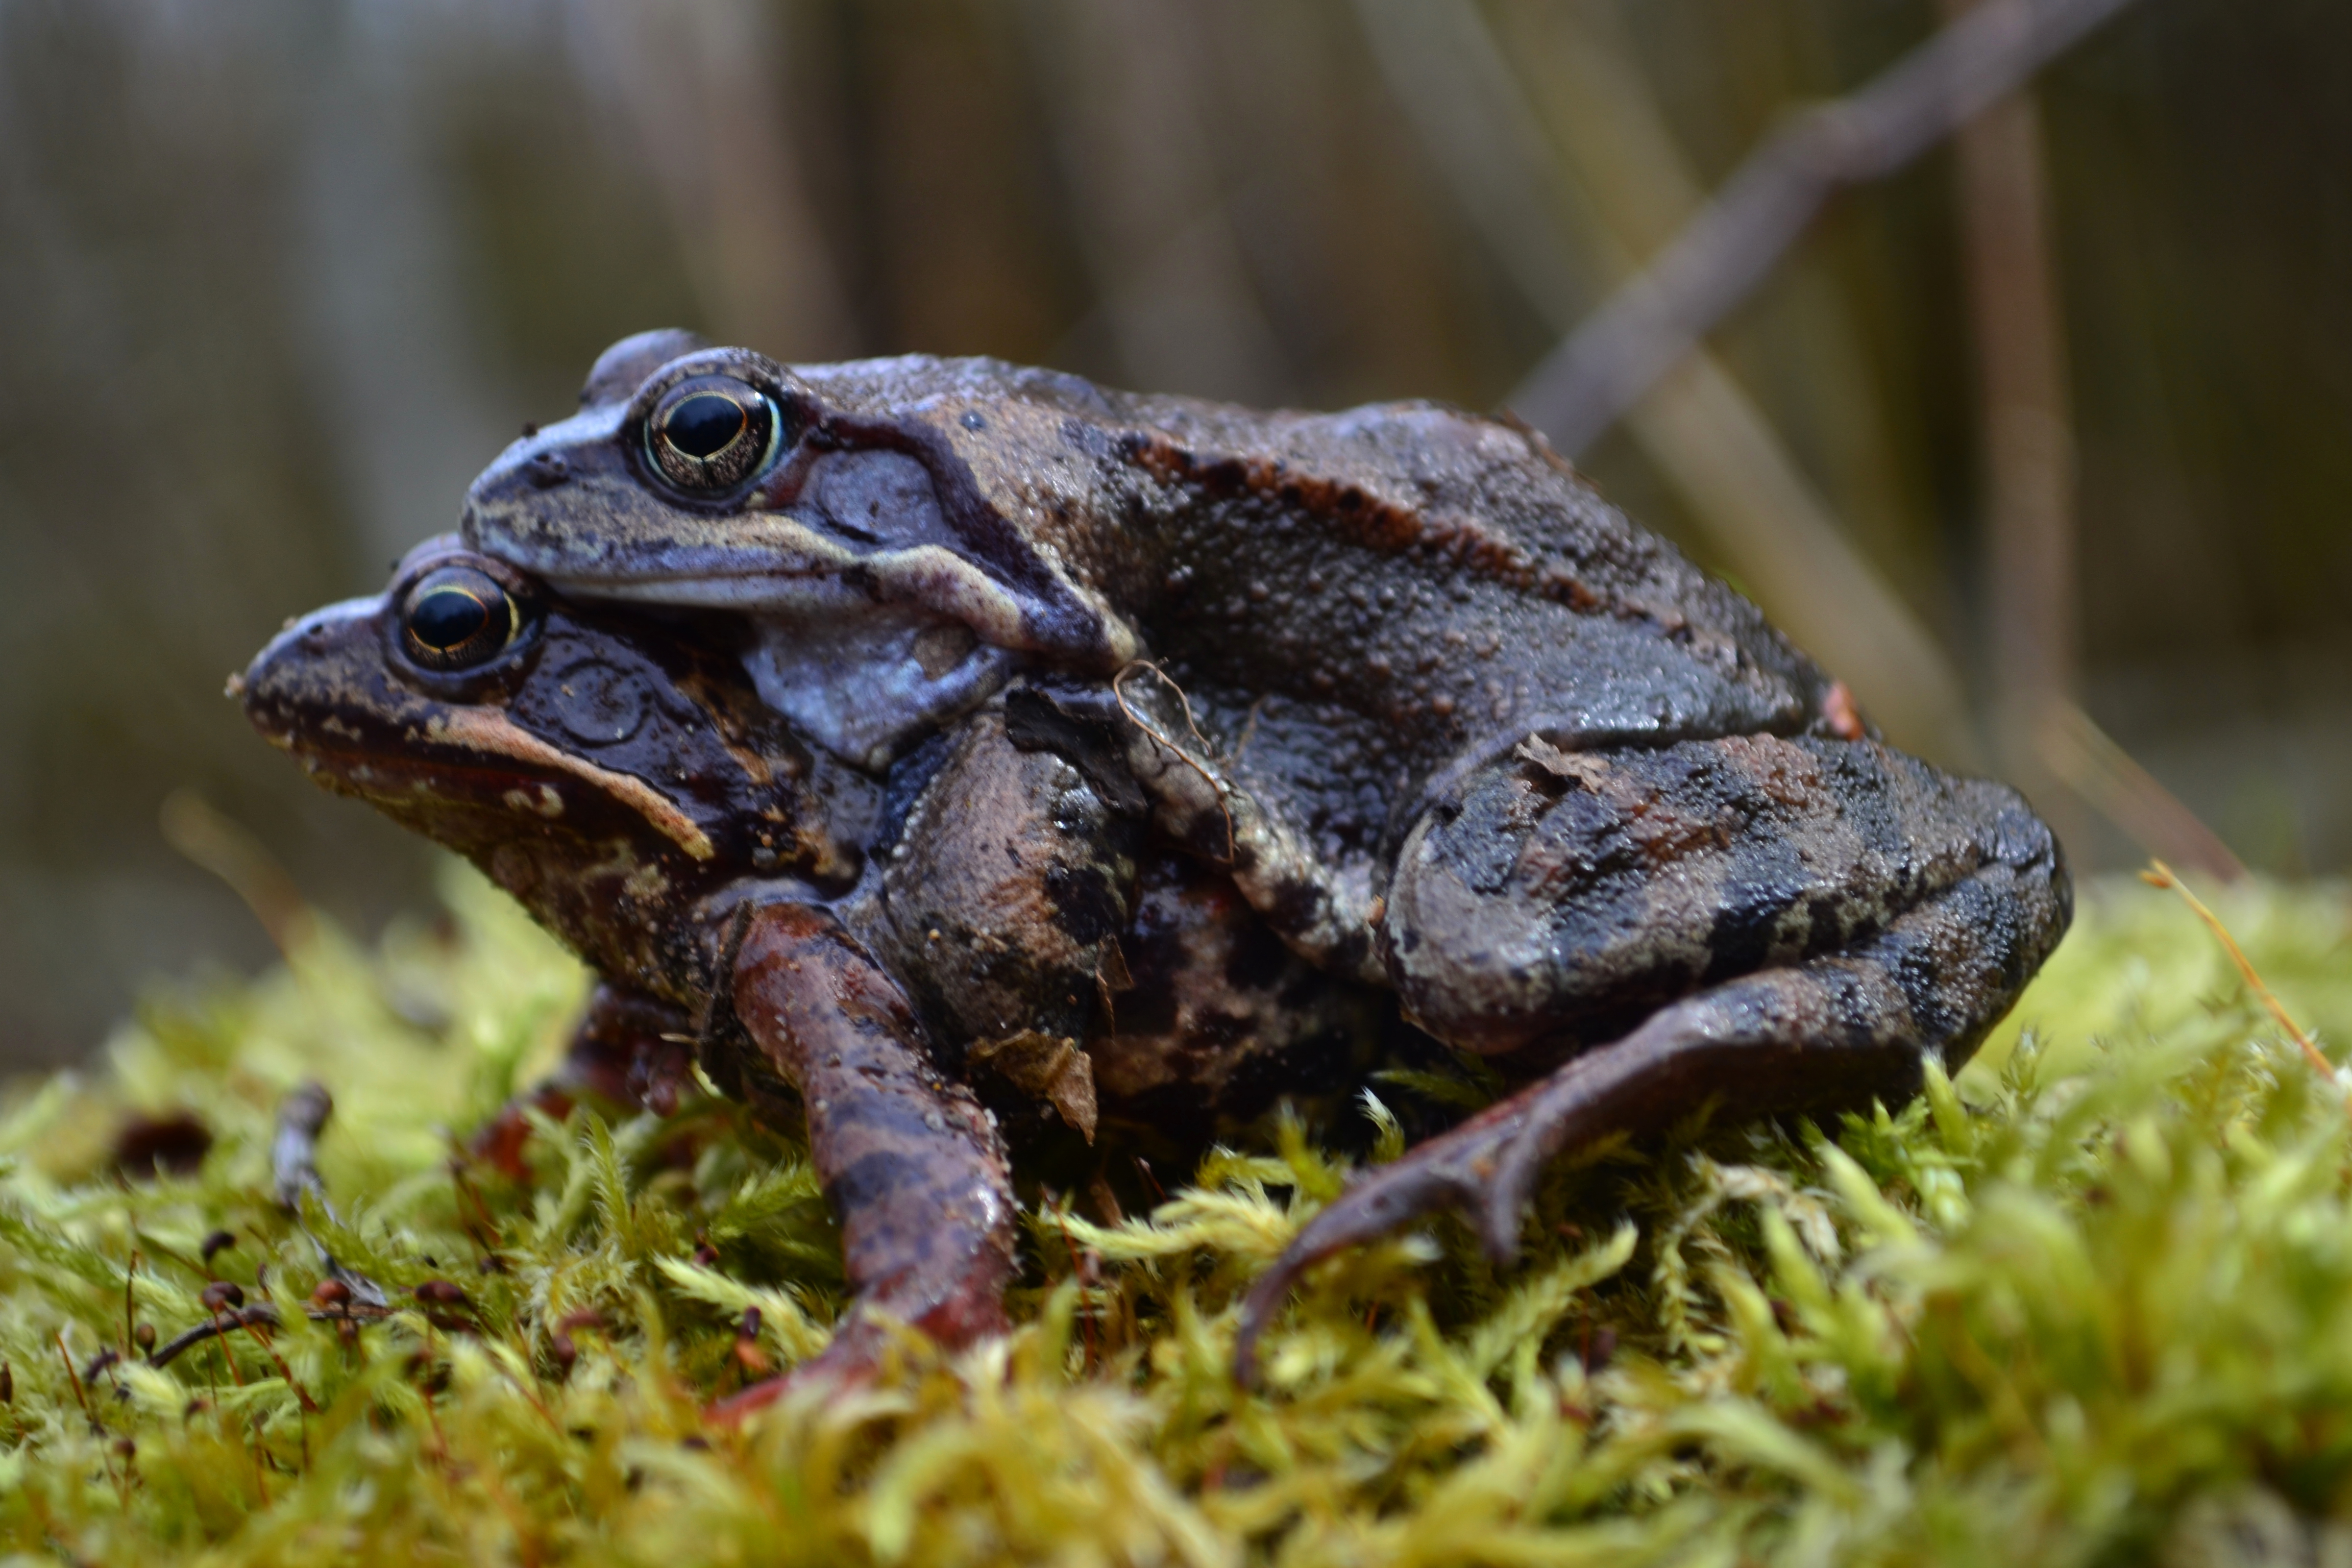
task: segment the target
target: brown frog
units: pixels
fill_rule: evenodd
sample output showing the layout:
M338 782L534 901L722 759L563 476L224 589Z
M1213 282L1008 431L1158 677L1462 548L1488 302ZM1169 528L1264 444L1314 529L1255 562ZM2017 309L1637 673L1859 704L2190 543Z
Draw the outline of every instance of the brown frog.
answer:
M1388 999L1317 971L1274 939L1218 870L1151 843L1136 787L1074 727L1020 718L1024 701L1053 713L1026 686L1003 694L877 777L830 758L759 701L723 627L562 604L513 569L436 539L411 553L384 595L328 607L289 626L234 684L254 724L327 787L354 795L471 859L593 966L603 980L564 1067L539 1098L551 1109L576 1095L663 1107L691 1079L694 1055L709 1079L769 1113L805 1118L814 1163L840 1219L855 1311L816 1367L856 1375L883 1341L870 1306L953 1344L1001 1328L1015 1209L1003 1131L1034 1140L1045 1116L1093 1138L1099 1117L1133 1131L1189 1118L1202 1127L1311 1079L1347 1082L1399 1027ZM508 1115L477 1146L511 1163L526 1122Z
M1508 1255L1532 1174L1567 1142L1664 1119L1717 1094L1756 1112L1910 1093L1928 1049L1957 1067L2063 933L2072 897L2059 848L2020 796L1998 784L1952 778L1882 745L1835 684L1738 596L1622 517L1526 428L1421 403L1306 415L1112 392L1048 371L919 357L804 367L661 331L618 342L593 367L576 416L518 441L473 486L462 524L467 542L580 599L716 610L740 626L745 670L764 700L849 766L876 771L1025 681L1008 712L1122 763L1160 837L1218 868L1292 949L1328 973L1394 991L1409 1017L1444 1041L1546 1074L1509 1100L1361 1181L1311 1225L1249 1301L1240 1351L1307 1262L1444 1203L1478 1215L1490 1249Z

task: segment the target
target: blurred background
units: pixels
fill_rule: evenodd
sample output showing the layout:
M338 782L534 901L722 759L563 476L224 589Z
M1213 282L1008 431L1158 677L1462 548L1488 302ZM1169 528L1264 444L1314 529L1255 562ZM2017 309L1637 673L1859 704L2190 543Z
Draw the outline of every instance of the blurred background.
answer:
M262 927L158 826L176 790L252 832L320 905L362 931L429 900L422 845L310 784L249 732L220 686L290 614L381 585L388 562L453 521L465 482L527 421L562 416L597 350L626 331L675 323L799 361L905 352L999 354L1129 386L1312 407L1423 395L1490 410L1772 130L1806 103L1858 88L1948 19L1935 0L0 0L0 1063L23 1066L85 1052L152 978L265 961ZM2352 9L2328 0L2138 0L1960 141L1837 201L1692 359L1576 455L1614 501L1749 591L1916 750L2020 779L2090 868L2128 866L2204 822L2249 867L2296 875L2343 870L2352 850Z

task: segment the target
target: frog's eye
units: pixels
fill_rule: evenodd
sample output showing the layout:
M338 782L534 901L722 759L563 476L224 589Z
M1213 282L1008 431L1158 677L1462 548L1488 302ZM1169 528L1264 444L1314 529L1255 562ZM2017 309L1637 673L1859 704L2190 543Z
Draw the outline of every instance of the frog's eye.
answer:
M516 641L525 626L522 608L509 593L488 574L472 567L450 566L427 574L408 589L401 607L401 626L405 652L418 664L432 670L462 670L480 666L498 657Z
M646 439L650 458L666 479L684 490L709 493L733 489L761 467L771 453L779 422L774 404L761 391L731 376L709 375L692 378L669 390L656 406L647 423Z

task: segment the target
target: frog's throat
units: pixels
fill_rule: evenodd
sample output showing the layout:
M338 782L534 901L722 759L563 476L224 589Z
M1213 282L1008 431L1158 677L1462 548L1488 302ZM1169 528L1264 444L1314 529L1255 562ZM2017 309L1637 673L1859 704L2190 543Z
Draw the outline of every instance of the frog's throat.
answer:
M505 757L537 767L559 771L578 778L632 808L697 861L710 861L717 851L707 835L673 802L639 778L597 766L536 738L495 710L470 709L434 716L426 721L426 738Z

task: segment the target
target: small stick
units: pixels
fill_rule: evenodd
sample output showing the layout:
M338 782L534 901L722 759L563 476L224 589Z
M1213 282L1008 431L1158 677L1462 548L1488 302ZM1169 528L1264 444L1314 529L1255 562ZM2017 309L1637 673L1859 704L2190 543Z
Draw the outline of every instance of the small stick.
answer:
M60 1329L54 1337L79 1405L94 1430L100 1426L90 1409L80 1377L64 1341L63 1332Z
M2337 1082L2336 1067L2320 1050L2315 1041L2297 1025L2263 979L2219 918L2183 884L2164 860L2151 860L2152 869L2140 874L2147 884L2174 890L2215 935L2231 959L2245 984L2305 1056L2315 1072L2333 1084ZM2347 1112L2352 1115L2352 1099L2347 1099Z
M304 1196L313 1198L329 1223L341 1224L328 1195L317 1164L318 1143L335 1106L331 1092L317 1080L306 1080L287 1095L279 1106L271 1151L273 1187L278 1203L310 1234L301 1217ZM328 1276L342 1283L357 1299L373 1305L384 1305L382 1289L365 1276L342 1265L313 1234L310 1240Z
M135 1248L131 1251L124 1279L124 1324L125 1335L122 1346L122 1353L126 1358L132 1354L136 1331L133 1284L136 1270L141 1261L141 1255Z
M1799 115L1764 141L1643 272L1629 279L1533 370L1507 401L1571 458L1608 427L1762 279L1836 189L1891 174L1949 134L2124 6L2131 0L2008 0L1970 9L1856 91Z
M279 1106L276 1131L271 1148L273 1188L279 1205L299 1215L303 1194L315 1194L324 1206L326 1194L317 1164L317 1142L334 1109L330 1090L316 1080L307 1080L289 1094Z
M277 1368L282 1378L297 1396L299 1408L304 1413L315 1412L318 1407L307 1392L293 1376L288 1364L275 1348L266 1330L278 1325L278 1320L274 1312L265 1321L248 1316L238 1326L250 1334ZM307 1437L305 1437L305 1452L307 1464Z

